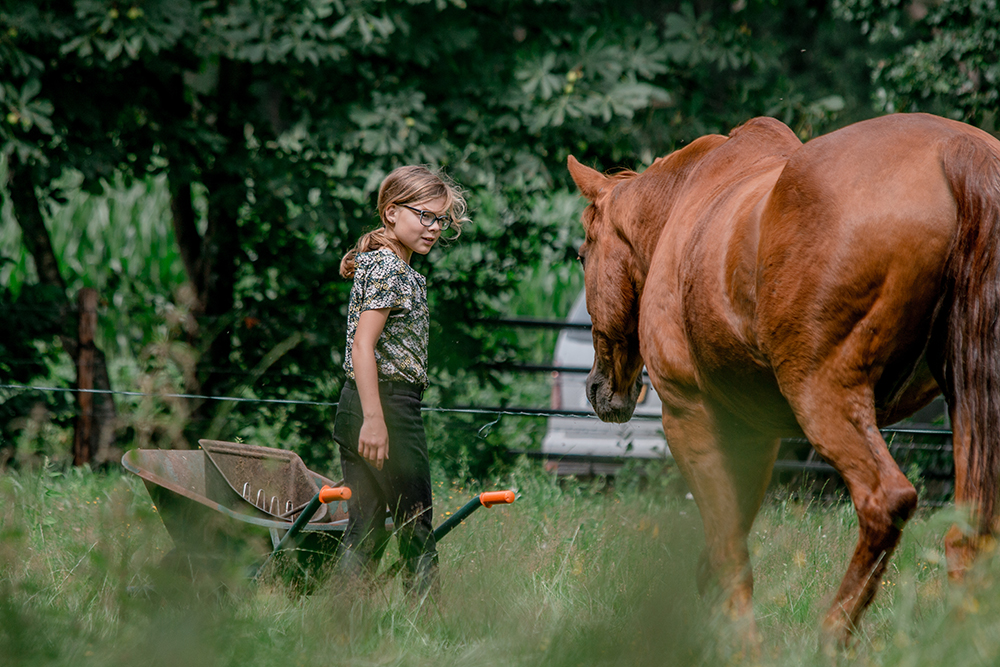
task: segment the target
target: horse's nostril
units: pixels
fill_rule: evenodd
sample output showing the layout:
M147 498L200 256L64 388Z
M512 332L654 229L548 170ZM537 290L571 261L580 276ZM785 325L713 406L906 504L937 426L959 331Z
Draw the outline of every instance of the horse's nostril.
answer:
M592 370L588 375L585 382L585 387L586 395L592 406L597 407L597 402L596 397L598 381Z

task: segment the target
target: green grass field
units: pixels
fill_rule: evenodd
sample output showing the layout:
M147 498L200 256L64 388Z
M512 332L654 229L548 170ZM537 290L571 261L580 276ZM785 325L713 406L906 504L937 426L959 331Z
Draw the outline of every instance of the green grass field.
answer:
M776 490L760 516L750 543L756 574L755 610L764 641L759 658L732 651L729 631L695 590L694 575L703 537L696 507L657 477L642 490L625 478L614 488L558 483L525 462L508 478L490 485L516 488L522 497L513 506L479 510L440 544L442 589L435 601L417 604L394 579L370 589L348 588L334 578L308 597L274 577L253 585L234 573L194 583L173 579L156 566L172 545L141 484L125 474L45 470L0 475L0 665L234 665L568 665L994 665L1000 663L1000 560L988 555L963 587L954 587L945 576L941 538L954 513L948 510L920 511L911 523L853 646L832 658L821 653L818 623L842 574L855 538L856 522L850 505L802 504ZM440 486L435 500L438 516L455 509L478 490ZM138 594L154 584L163 596Z

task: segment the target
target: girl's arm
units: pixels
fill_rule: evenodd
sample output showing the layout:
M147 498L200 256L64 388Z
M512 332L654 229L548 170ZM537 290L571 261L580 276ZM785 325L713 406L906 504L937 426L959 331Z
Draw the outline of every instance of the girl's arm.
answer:
M352 347L352 362L364 419L360 432L358 447L360 455L381 471L384 462L388 457L388 435L379 394L377 370L375 356L375 345L385 325L390 312L389 308L363 311L360 315Z

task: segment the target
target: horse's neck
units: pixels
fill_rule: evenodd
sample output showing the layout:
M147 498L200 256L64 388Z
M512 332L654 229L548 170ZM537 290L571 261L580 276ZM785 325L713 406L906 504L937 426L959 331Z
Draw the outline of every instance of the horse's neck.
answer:
M756 118L736 129L728 136L706 135L664 158L657 159L648 169L630 180L627 191L615 193L631 202L629 208L622 211L620 233L628 239L633 251L635 267L635 281L641 292L657 246L664 238L675 247L673 258L676 263L691 231L690 198L692 190L700 194L696 202L703 206L706 197L705 190L720 182L735 182L749 174L779 169L802 144L787 126L773 118ZM756 240L755 231L742 240ZM672 229L664 230L670 224Z
M627 239L632 251L636 274L634 277L640 287L649 271L651 261L658 240L662 233L664 223L667 216L661 215L645 214L637 216L623 228L623 235Z
M618 234L628 245L631 251L632 276L640 295L645 283L657 245L663 233L676 192L673 188L651 187L646 185L628 193L629 206L621 211L616 224Z
M632 249L635 266L634 278L641 293L653 256L674 202L693 174L714 149L726 142L727 138L720 135L706 135L697 139L689 145L655 161L648 169L618 186L614 195L630 203L621 210L619 232L627 241Z

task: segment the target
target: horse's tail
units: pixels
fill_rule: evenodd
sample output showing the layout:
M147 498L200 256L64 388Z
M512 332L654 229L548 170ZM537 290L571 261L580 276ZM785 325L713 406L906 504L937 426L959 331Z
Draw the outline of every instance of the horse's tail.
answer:
M949 140L943 155L943 165L957 204L958 219L957 232L948 263L946 278L950 291L950 307L947 315L944 366L945 394L951 408L956 476L956 501L970 507L981 535L989 532L995 515L1000 474L1000 157L985 140L966 135Z

